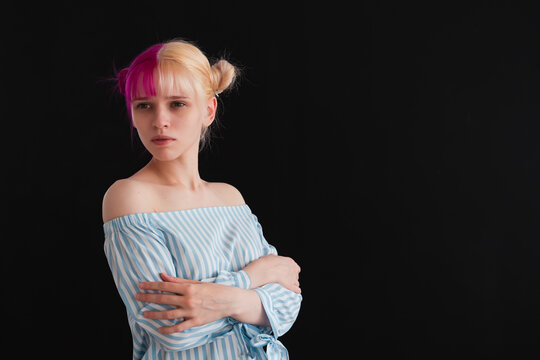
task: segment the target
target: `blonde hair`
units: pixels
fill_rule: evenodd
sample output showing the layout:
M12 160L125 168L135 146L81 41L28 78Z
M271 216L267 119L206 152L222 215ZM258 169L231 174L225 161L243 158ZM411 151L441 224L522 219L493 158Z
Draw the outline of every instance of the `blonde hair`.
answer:
M184 40L174 40L164 44L157 54L159 73L166 73L171 70L170 66L178 66L187 71L190 76L195 80L195 84L200 85L200 89L209 98L219 94L233 85L237 74L237 69L225 59L221 59L212 65L202 51L194 45Z
M211 65L205 54L195 45L185 40L176 39L163 43L154 45L138 55L128 67L120 71L117 76L118 87L125 98L128 111L131 117L131 100L139 96L155 96L158 91L163 94L171 94L174 89L189 87L195 87L198 94L202 94L208 99L215 96L232 87L238 75L238 69L225 59L220 59ZM202 150L208 142L210 137L209 127L203 127L200 140L200 150Z

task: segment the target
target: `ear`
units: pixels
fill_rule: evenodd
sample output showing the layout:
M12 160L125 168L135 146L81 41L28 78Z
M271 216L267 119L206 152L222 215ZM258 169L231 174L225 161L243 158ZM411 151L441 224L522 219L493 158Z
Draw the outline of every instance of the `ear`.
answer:
M206 108L206 114L204 124L207 128L214 121L217 109L217 101L216 97L212 97L207 101Z

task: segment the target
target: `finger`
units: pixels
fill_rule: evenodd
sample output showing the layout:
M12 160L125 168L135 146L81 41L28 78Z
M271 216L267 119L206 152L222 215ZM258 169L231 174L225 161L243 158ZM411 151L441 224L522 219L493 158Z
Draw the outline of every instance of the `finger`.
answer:
M157 331L163 334L171 334L184 331L185 330L195 326L194 321L193 321L189 319L175 325L167 327L160 327Z
M160 273L161 278L165 281L167 282L182 283L199 283L199 281L192 280L188 279L185 279L177 277L170 276L164 273Z
M291 291L297 294L301 294L301 288L298 286L290 285L292 286L288 286L286 289Z
M170 320L173 319L177 319L185 317L187 312L181 309L172 309L174 310L156 311L145 311L143 315L145 318L152 319L166 319Z
M137 300L142 302L162 304L167 305L171 305L180 306L182 302L181 301L181 296L175 295L156 294L144 293L139 293L135 296Z
M289 286L288 289L298 294L302 293L301 292L301 290L299 282L295 282Z
M145 290L154 290L173 293L179 294L183 294L183 289L182 285L177 283L171 282L140 282L139 284L139 288Z

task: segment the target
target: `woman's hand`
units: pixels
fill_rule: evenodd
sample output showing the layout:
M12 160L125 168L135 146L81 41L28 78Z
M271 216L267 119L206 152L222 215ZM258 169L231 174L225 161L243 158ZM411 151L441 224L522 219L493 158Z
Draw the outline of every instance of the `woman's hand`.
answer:
M159 333L170 334L183 331L189 328L207 324L225 317L229 316L241 321L265 325L268 321L260 303L258 296L251 291L219 284L183 279L161 274L163 282L140 282L139 287L143 290L156 290L173 294L138 293L135 298L139 301L177 306L175 309L160 311L146 311L143 316L150 319L184 319L184 321L172 326L158 328Z
M300 266L291 258L271 254L269 255L263 256L252 262L242 269L247 272L251 279L252 283L252 288L256 288L269 283L277 283L294 292L300 294L301 292L299 281Z

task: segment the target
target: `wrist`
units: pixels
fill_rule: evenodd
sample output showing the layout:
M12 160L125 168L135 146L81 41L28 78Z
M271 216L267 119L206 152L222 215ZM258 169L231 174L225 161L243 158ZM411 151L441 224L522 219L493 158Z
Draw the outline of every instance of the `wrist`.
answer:
M247 265L243 270L247 273L251 280L251 289L257 288L267 284L273 282L273 277L272 266L271 257L268 255L262 257Z
M267 326L269 322L265 312L260 298L256 291L236 288L238 290L234 292L234 300L229 310L229 314L228 316L238 321L255 325Z
M267 271L264 271L264 269L259 269L252 267L247 266L249 267L247 267L243 269L245 273L249 276L251 283L250 289L253 289L264 285L268 283L269 283L269 281Z
M244 289L233 287L231 292L231 296L228 309L227 310L227 316L231 317L239 321L242 317L245 312L247 306L249 306L250 298L252 296L253 290Z

